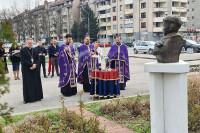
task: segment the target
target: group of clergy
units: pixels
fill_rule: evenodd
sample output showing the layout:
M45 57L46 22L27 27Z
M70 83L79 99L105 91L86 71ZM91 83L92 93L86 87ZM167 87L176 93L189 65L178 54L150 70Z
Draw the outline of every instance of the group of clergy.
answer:
M60 70L59 77L60 75L58 88L61 88L61 93L65 96L69 96L76 95L77 91L77 82L83 84L83 88L84 92L90 92L91 84L91 75L93 70L97 68L98 70L99 66L98 60L94 60L94 55L100 55L100 54L94 44L90 44L90 38L87 34L84 38L84 44L81 45L79 49L78 64L78 73L76 73L76 66L75 51L72 44L69 42L72 42L72 35L67 34L65 43L61 45L59 50L58 57L58 62ZM41 85L40 71L37 66L38 62L38 55L36 49L32 48L33 44L33 40L28 38L27 43L27 47L21 50L22 71L23 81L23 85L24 103L33 102L43 99L42 84ZM116 40L116 44L112 45L110 50L108 54L109 61L106 65L112 69L117 69L119 74L120 90L124 90L126 86L126 83L129 79L130 81L129 63L128 51L125 45L121 43L121 37L117 35Z

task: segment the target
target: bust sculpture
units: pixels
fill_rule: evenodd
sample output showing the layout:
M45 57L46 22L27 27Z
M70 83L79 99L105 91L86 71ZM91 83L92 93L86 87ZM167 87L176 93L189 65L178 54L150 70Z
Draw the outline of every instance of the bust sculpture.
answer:
M185 40L183 40L182 36L177 34L177 33L180 28L182 24L180 17L176 16L168 16L163 19L164 24L163 27L164 37L159 41L155 44L153 55L155 55L158 62L163 63L172 63L179 62L179 57L182 50L182 48L185 44L186 43Z

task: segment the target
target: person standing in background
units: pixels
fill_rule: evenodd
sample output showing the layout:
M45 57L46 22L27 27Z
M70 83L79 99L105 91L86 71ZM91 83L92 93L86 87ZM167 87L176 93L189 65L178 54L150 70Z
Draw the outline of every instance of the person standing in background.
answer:
M13 44L11 48L9 49L10 59L12 63L13 69L14 79L16 80L20 80L19 76L20 64L20 49L18 45L17 44Z
M8 55L8 53L5 53L5 46L4 42L0 42L0 61L1 59L4 64L4 67L5 73L8 73L7 61L6 58Z
M102 50L99 46L97 40L95 43L94 41L94 46L95 52L99 57L98 58L98 62L99 68L101 71L101 60L102 54Z
M56 64L56 70L57 76L59 76L58 61L59 50L59 46L57 46L57 40L54 39L53 41L53 45L50 46L49 51L49 55L51 56L52 68L52 73L51 78L54 77L54 68Z
M41 64L43 68L43 72L44 78L48 78L46 75L46 65L45 56L47 55L47 51L46 50L43 46L42 41L40 41L39 40L38 45L35 49L37 50L39 57L39 65L38 63L39 72L41 69Z

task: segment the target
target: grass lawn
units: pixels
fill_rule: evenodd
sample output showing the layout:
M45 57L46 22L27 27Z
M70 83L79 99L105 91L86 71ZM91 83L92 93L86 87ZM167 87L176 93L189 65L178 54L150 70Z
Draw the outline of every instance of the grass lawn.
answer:
M29 113L25 114L16 115L12 116L13 122L14 124L18 124L20 121L24 120L27 116L40 114L43 113L47 113L51 115L52 113L52 115L56 113L54 112L60 112L63 110L60 108L56 108L58 109L51 109L39 111ZM0 124L4 125L5 127L5 123L4 119L1 118L0 120Z

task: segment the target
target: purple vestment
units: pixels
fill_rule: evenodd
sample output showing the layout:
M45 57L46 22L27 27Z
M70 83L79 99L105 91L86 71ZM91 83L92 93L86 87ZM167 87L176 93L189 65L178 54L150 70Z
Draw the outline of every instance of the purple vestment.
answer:
M79 57L78 62L79 60L78 69L78 83L83 84L83 71L86 65L87 65L88 69L88 74L90 84L91 82L91 78L92 70L94 70L94 65L95 67L94 63L95 64L93 59L92 56L91 54L90 56L90 51L93 51L94 53L94 45L92 44L91 43L88 47L86 44L82 44L79 49ZM96 64L96 68L98 69L98 61Z
M119 73L120 79L119 79L120 81L118 82L127 82L127 80L130 80L129 62L128 52L127 47L123 44L122 44L119 46L115 44L111 47L111 48L108 54L109 60L110 58L110 63L107 63L107 66L110 66L112 61L113 62L115 63L115 66Z
M76 67L75 56L75 52L72 44L71 44L68 46L66 44L62 44L64 45L61 45L59 53L58 62L60 69L60 76L59 87L63 87L67 85L70 81L70 86L72 87L76 86ZM64 52L65 47L70 47L69 48L68 51Z

